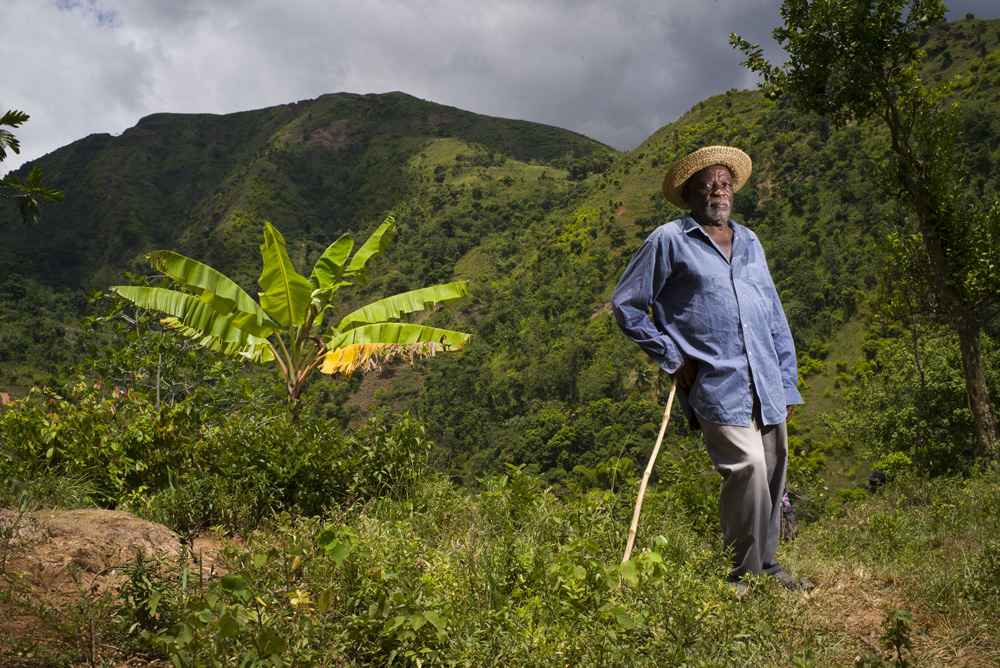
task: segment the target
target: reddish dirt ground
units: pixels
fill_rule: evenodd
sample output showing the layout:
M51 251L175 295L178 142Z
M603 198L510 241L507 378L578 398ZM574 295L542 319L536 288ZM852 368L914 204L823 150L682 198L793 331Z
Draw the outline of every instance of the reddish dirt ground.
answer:
M150 555L156 553L167 559L177 559L183 546L178 535L162 525L142 520L126 512L95 509L66 511L40 511L20 517L12 511L0 510L0 564L3 568L3 593L0 597L0 665L4 668L31 668L55 664L72 665L74 658L84 657L80 665L108 665L113 660L117 650L95 631L116 601L116 592L124 580L119 568L141 550ZM200 557L202 570L208 576L213 570L217 546L197 538L192 553Z

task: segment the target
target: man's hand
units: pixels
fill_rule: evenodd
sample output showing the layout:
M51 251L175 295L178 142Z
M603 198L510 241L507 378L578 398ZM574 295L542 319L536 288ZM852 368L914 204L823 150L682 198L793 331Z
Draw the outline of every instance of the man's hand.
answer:
M795 406L793 405L787 405L786 408L786 423L790 422Z
M687 357L682 363L675 373L679 387L690 387L693 383L695 379L697 371L697 362Z

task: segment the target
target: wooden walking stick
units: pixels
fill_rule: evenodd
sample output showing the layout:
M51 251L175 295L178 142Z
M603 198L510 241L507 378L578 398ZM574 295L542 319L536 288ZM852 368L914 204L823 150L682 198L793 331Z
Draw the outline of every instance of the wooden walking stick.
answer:
M642 503L647 484L662 442L668 422L677 386L677 376L675 373L672 383L666 408L658 437L642 479L631 524L625 553L623 559L623 563L629 560L633 547Z

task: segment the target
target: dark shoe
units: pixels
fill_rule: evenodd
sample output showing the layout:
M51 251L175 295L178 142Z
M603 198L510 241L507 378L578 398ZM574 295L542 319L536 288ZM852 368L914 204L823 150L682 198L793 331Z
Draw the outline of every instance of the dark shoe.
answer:
M738 598L742 598L748 591L749 586L747 582L742 580L734 580L736 581L727 580L725 584L733 593Z
M812 582L807 579L798 579L783 571L779 571L778 573L773 575L780 585L785 588L792 591L807 591L812 590L815 586Z

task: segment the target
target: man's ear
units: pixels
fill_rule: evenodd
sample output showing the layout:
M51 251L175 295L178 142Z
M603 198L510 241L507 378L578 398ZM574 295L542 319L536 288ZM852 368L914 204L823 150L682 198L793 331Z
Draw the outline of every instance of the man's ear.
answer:
M682 200L685 204L690 205L691 201L691 197L690 188L687 182L683 187L680 195Z

